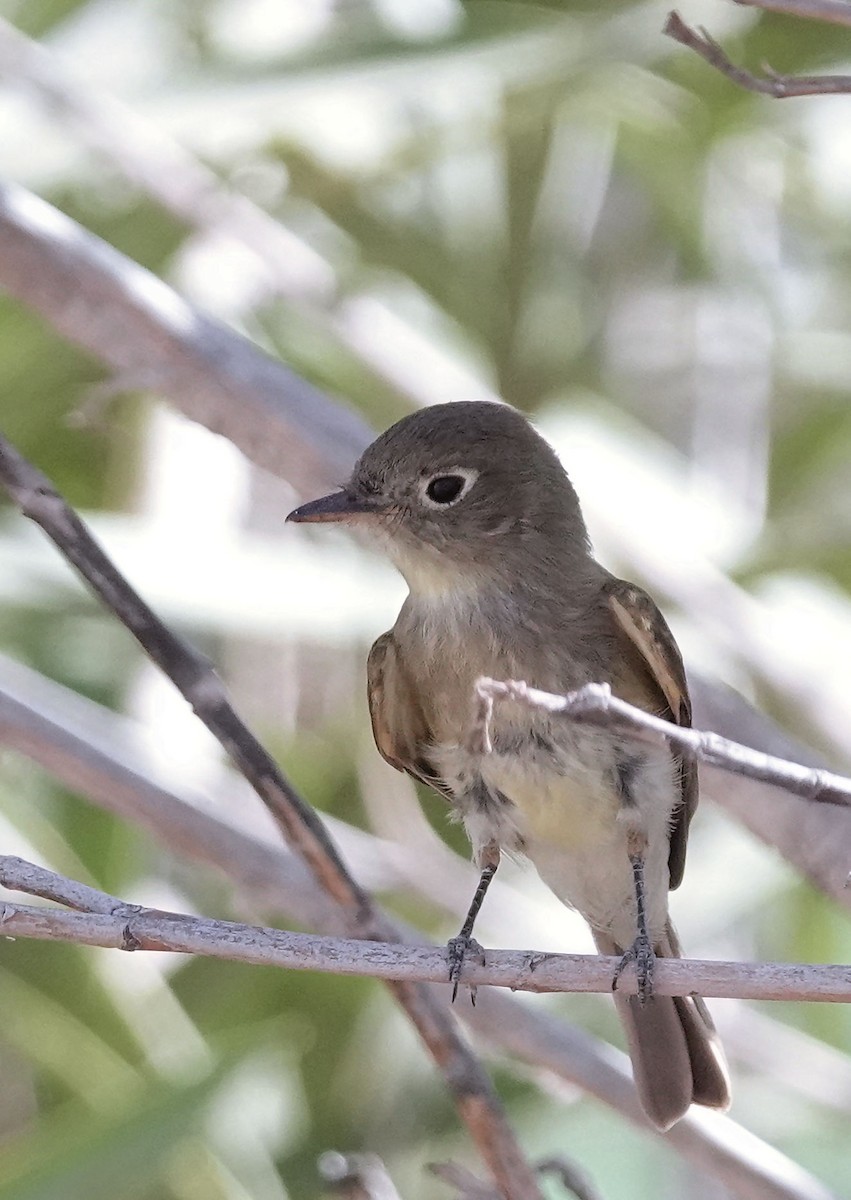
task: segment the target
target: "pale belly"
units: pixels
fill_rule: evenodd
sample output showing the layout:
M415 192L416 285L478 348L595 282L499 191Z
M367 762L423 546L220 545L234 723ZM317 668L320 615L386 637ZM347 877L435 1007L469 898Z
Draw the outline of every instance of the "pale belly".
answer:
M479 758L476 767L486 786L509 801L498 806L464 806L461 813L475 852L494 840L508 853L521 854L533 863L541 877L561 901L578 910L593 928L611 935L621 947L628 948L637 932L633 873L627 846L628 827L622 798L605 758L614 761L610 745L600 766L598 754L587 745L572 748L555 770L552 761L536 761L533 755L505 755L494 753ZM664 751L643 753L631 783L631 792L647 836L645 873L650 939L660 940L665 927L669 881L667 859L671 815L678 796L671 757Z

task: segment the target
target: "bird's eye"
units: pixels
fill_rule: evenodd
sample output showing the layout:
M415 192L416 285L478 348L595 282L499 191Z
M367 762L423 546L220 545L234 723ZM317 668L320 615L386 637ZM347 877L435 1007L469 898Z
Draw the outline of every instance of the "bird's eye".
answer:
M447 508L453 506L464 498L478 479L479 471L473 467L452 466L440 474L421 477L418 483L419 497L428 508Z
M459 475L441 475L430 480L426 488L426 496L436 504L445 505L450 504L459 498L467 482L465 478Z

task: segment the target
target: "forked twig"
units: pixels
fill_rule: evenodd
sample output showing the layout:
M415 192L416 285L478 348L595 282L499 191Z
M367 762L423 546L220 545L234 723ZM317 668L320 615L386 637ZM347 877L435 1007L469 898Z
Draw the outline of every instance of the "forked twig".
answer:
M685 23L675 10L668 14L663 33L694 51L710 65L733 82L746 90L780 99L808 96L851 93L851 76L841 75L791 76L778 73L766 64L763 68L764 76L759 76L734 64L721 47L704 28L696 30ZM851 24L851 5L842 5L848 10L848 24ZM737 0L738 3L752 3L754 0ZM761 2L758 7L775 7ZM801 13L797 15L816 15Z
M574 692L558 695L531 687L523 681L503 681L482 677L476 682L474 715L471 727L470 744L490 748L490 724L495 701L514 702L577 722L615 730L637 740L655 745L673 745L681 753L719 769L782 788L807 800L845 807L851 805L851 779L821 769L811 768L763 753L710 732L679 726L657 717L614 696L607 684L588 684Z

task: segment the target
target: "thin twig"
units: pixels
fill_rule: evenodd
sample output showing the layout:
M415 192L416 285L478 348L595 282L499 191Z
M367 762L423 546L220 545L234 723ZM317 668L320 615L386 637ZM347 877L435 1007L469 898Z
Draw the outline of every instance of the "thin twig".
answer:
M272 814L289 844L300 854L321 887L335 901L351 936L399 942L400 936L350 874L319 817L288 782L271 757L243 723L229 703L223 685L206 659L167 628L122 576L79 518L42 474L0 436L0 481L24 514L36 522L104 604L119 618L154 662L169 676L205 726L211 731ZM459 1112L490 1171L498 1190L509 1200L531 1200L541 1195L532 1169L525 1160L487 1074L461 1037L453 1018L424 985L394 980L388 984L418 1031L449 1087Z
M500 681L483 677L476 682L476 707L473 724L475 739L489 743L489 725L494 701L509 701L565 717L575 722L603 727L653 745L673 745L681 752L713 767L784 789L806 800L846 807L851 805L851 780L827 771L776 758L724 738L717 734L674 725L614 696L607 684L589 684L574 692L558 695L532 688L522 681ZM475 731L476 724L484 724L484 730Z
M744 7L752 7L805 19L816 20L851 27L851 4L846 0L735 0L736 3Z
M0 437L0 480L21 511L41 527L102 602L118 617L153 661L169 677L207 728L213 733L275 817L289 843L298 850L327 892L353 915L355 923L370 921L367 897L348 874L320 819L284 778L274 761L233 712L222 684L209 662L167 628L122 576L80 519L53 487L50 480L19 454L5 438Z
M16 856L2 855L0 859L0 885L11 891L19 891L58 903L80 912L110 916L129 917L144 911L141 906L133 905L90 886L68 878Z
M214 869L232 881L257 911L284 911L299 924L333 934L344 929L337 908L315 882L300 858L287 847L260 840L204 810L201 796L193 799L155 777L135 722L76 693L22 665L0 655L0 744L27 756L67 787L125 822L132 822L174 854ZM376 840L373 853L380 865L382 844ZM234 779L229 794L238 790Z
M696 30L687 25L675 10L668 15L663 31L665 35L693 50L710 65L732 81L746 90L778 99L808 96L851 93L851 76L839 75L791 76L778 73L767 65L763 67L765 75L758 76L734 64L721 47L704 29Z
M851 808L833 805L813 804L782 789L703 764L700 770L700 792L768 847L779 852L795 870L841 907L851 910L851 889L848 885ZM695 722L698 728L713 729L768 754L814 768L826 766L821 756L783 730L728 686L689 675Z
M448 964L446 948L325 937L149 909L114 901L113 912L86 912L5 902L0 908L0 927L4 936L63 942L113 949L186 953L241 963L408 983L446 984ZM851 968L843 965L711 962L665 958L656 965L653 990L660 995L684 996L695 992L711 998L812 1001L843 1003L851 1002ZM473 960L463 966L463 981L470 986L487 985L534 993L610 993L618 959L594 955L537 954L518 950L491 950L485 965ZM636 993L634 971L628 970L619 978L618 989L629 996Z

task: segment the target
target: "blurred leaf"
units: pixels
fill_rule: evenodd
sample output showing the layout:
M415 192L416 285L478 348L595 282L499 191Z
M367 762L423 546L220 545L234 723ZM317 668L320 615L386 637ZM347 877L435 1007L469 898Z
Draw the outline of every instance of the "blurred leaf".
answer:
M25 4L13 4L14 18L19 28L33 37L41 37L63 22L88 6L90 0L26 0Z
M0 1167L0 1199L5 1200L124 1200L148 1194L155 1183L162 1184L168 1174L171 1155L182 1140L197 1129L213 1089L213 1080L187 1088L149 1088L143 1103L137 1107L123 1106L118 1117L81 1120L79 1113L70 1109L56 1113L38 1132L18 1138L13 1146L7 1143Z

